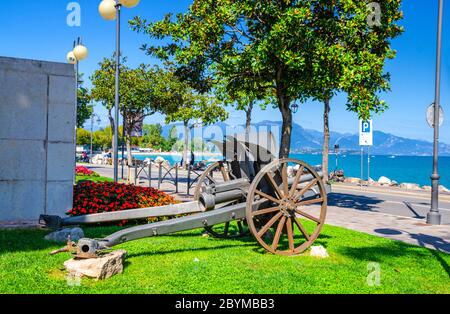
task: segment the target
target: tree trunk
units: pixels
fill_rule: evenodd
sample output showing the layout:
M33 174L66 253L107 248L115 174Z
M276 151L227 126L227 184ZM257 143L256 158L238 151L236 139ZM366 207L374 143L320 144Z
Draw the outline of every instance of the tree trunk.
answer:
M188 121L185 121L184 124L184 138L183 157L183 168L186 169L188 168L188 164L187 160L188 156L189 136L190 130L188 125Z
M252 113L254 105L254 102L250 102L250 103L246 111L246 135L249 135L251 131Z
M130 135L129 135L130 133L129 132L126 136L126 140L127 156L127 161L129 166L133 166L132 146L132 139Z
M329 121L330 105L330 101L331 100L327 99L324 102L324 113L323 117L324 121L324 127L323 134L324 132L323 153L322 167L323 175L323 180L325 183L328 182L329 178L329 150L330 134Z
M292 125L292 112L290 108L288 107L289 108L285 108L281 109L282 113L283 122L282 127L282 133L280 149L279 156L280 159L285 158L289 158L291 145Z
M130 183L134 183L132 182L131 182L132 176L131 172L135 170L134 169L130 167L134 166L133 163L133 158L131 148L132 140L131 136L128 135L131 133L127 132L128 133L125 138L127 151L128 175L128 182Z
M277 72L276 85L276 92L278 104L282 117L283 121L282 126L282 133L280 146L279 157L281 159L285 158L289 158L291 146L292 124L292 111L290 105L291 100L287 95L287 88L283 81L283 77L284 71L282 67L280 67Z
M115 147L114 139L115 131L115 123L114 118L113 118L111 109L109 110L108 111L108 117L110 122L111 128L112 141L111 145L112 149L112 153L111 153L113 165L114 165L115 159L114 149Z

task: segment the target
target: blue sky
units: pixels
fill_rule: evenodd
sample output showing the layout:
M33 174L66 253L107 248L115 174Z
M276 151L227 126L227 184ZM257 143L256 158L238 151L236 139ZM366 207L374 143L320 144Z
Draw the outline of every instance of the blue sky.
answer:
M6 56L64 62L67 52L71 50L74 39L82 35L85 45L89 48L90 54L88 59L80 63L80 70L87 78L95 70L99 61L105 56L111 56L115 48L115 23L102 20L97 10L100 0L42 0L38 1L22 0L4 1L0 13L0 56ZM405 33L393 42L393 46L398 52L397 58L387 63L386 68L392 75L392 91L384 96L390 107L388 111L374 117L374 129L405 137L428 140L432 140L432 131L428 126L425 119L425 109L434 99L437 0L403 0L403 7L405 18L401 23L405 28ZM134 33L128 28L127 21L137 14L151 21L159 20L168 12L184 12L192 1L188 0L141 0L141 4L137 8L123 10L122 46L124 55L128 57L130 67L143 62L153 64L159 62L144 54L139 48L144 43L149 43L147 36ZM446 5L444 13L444 23L442 73L442 90L441 101L448 118L441 129L441 141L450 143L450 40L450 4L445 0ZM353 133L357 132L357 116L345 110L345 95L339 95L332 101L331 126L332 131ZM322 104L308 102L302 105L293 120L306 128L320 130L322 126ZM65 21L69 13L65 8L73 1L81 5L81 27L69 27ZM278 110L271 109L266 111L256 110L254 117L255 122L265 120L281 120ZM235 125L245 123L242 113L230 110L229 124ZM163 117L156 115L147 119L145 123L154 123L163 122ZM104 109L98 104L95 111L103 116L103 126L107 121Z

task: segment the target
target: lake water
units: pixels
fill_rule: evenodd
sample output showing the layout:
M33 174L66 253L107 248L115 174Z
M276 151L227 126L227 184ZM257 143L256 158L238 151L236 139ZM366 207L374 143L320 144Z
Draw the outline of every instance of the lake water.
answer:
M417 183L421 185L431 185L431 181L430 176L432 172L432 157L428 156L398 156L394 158L387 156L377 156L371 156L370 175L374 180L378 180L380 176L385 176L400 183ZM340 155L338 159L338 168L343 169L346 177L360 177L360 168L361 162L360 155ZM440 183L450 189L450 157L441 157L439 163L439 170L441 177ZM291 157L302 160L312 165L320 165L322 162L322 155L300 154L292 154ZM181 161L181 155L163 155L162 157L170 162L172 165ZM159 155L155 154L137 155L134 157L141 160L148 158L154 159ZM330 171L335 170L335 155L330 155L329 166ZM219 158L216 156L206 156L196 156L196 161L214 159ZM364 178L367 178L367 164L368 156L364 155Z

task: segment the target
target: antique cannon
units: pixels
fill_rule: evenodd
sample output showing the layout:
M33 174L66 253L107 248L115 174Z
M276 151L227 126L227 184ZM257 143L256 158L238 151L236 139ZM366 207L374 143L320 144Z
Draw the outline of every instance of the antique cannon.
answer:
M157 207L105 213L67 218L42 215L39 222L51 228L58 228L65 226L138 219L161 216L165 217L190 214L186 216L165 221L136 226L119 231L103 239L80 239L76 245L69 241L68 247L58 251L74 251L79 258L94 258L104 250L109 250L114 246L128 241L200 228L204 228L212 235L218 237L231 237L242 236L250 232L263 248L272 253L283 255L296 255L310 247L320 234L326 215L329 186L324 184L320 174L311 166L297 159L276 159L275 139L271 133L252 133L245 135L226 137L223 142L213 142L222 152L224 159L209 166L199 179L196 189L193 202Z

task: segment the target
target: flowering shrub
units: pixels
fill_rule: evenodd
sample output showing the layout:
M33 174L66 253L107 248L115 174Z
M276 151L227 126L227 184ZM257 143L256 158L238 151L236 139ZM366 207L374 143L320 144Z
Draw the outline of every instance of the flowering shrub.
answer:
M81 166L77 166L75 170L77 176L84 176L99 177L99 174L85 167Z
M161 206L178 203L175 199L167 194L153 188L148 188L131 185L105 182L106 183L97 183L86 181L77 185L74 189L74 200L73 209L69 210L68 215L73 216L77 216L107 212L112 212L133 209ZM126 224L124 220L121 225ZM153 222L159 219L152 219Z

